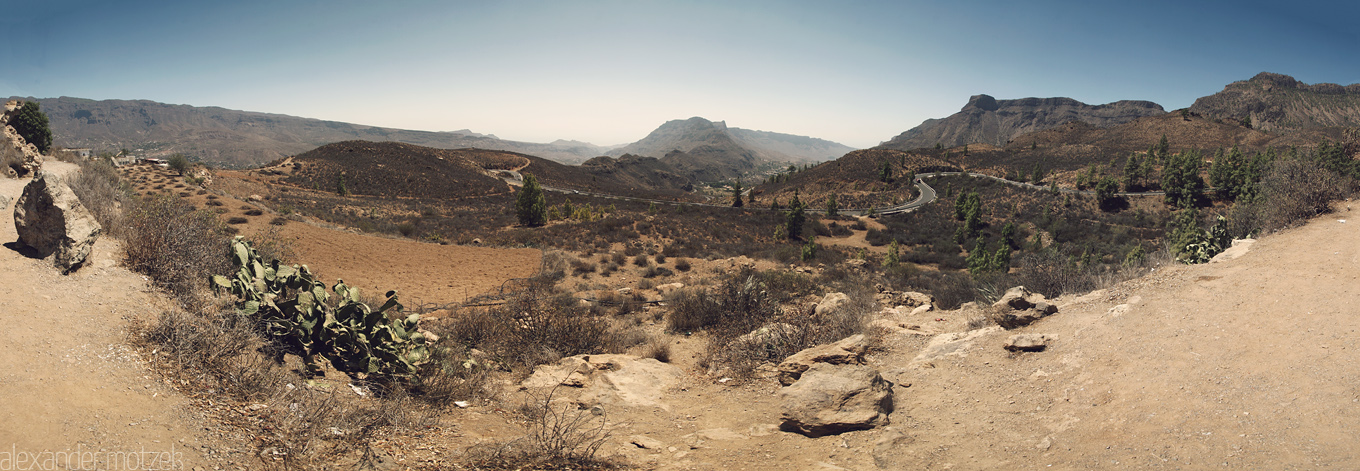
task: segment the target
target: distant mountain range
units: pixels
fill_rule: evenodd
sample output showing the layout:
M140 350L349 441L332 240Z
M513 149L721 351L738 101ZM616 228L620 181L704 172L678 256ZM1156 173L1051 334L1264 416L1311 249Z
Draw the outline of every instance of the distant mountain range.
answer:
M146 100L95 100L61 97L36 100L48 116L54 132L55 145L71 148L90 148L102 151L116 151L123 148L143 149L146 155L186 154L219 166L234 168L257 166L286 156L299 154L329 143L351 140L394 141L436 148L477 148L518 152L569 163L579 163L604 153L607 148L581 142L561 140L547 144L511 141L466 130L451 132L428 132L379 127L274 114L232 110L223 108L165 104ZM24 100L33 98L12 97Z
M1003 146L1018 135L1052 128L1074 121L1081 122L1099 127L1108 127L1129 122L1141 117L1161 115L1166 112L1160 105L1147 101L1122 101L1101 105L1089 105L1070 98L1026 98L1010 100L998 100L988 95L974 95L960 111L946 118L926 120L921 124L881 144L876 148L910 150L935 146L952 147L970 144L985 144Z
M732 128L700 118L667 122L642 140L614 150L586 142L561 139L546 144L506 140L465 129L451 132L416 131L212 107L167 104L145 100L96 100L62 97L37 100L50 120L58 146L109 151L142 149L141 154L154 156L182 153L215 165L230 168L254 167L287 156L303 153L326 144L350 140L391 141L445 149L473 148L508 151L536 156L567 164L580 164L595 157L633 155L664 160L664 170L648 162L629 160L622 162L624 169L635 165L671 172L687 180L706 181L729 179L750 171L763 162L803 163L834 159L854 149L831 141L795 135Z

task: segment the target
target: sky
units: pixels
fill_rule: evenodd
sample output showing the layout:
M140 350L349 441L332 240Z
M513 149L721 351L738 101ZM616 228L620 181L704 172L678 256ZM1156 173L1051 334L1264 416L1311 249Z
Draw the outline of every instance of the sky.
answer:
M397 128L437 131L467 130L535 143L569 138L609 146L636 141L665 121L700 116L736 127L819 137L859 148L874 146L928 119L949 116L980 92L1001 98L1068 96L1093 105L1127 99L1150 100L1172 111L1263 71L1287 74L1307 83L1360 83L1360 2L1278 1L857 1L362 1L330 0L218 1L0 0L0 96L133 99L274 113Z

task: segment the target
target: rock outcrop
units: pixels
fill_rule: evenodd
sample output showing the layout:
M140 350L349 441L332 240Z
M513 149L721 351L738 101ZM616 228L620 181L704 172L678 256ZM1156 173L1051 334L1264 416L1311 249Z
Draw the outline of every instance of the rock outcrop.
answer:
M1166 112L1160 105L1146 101L1119 101L1102 105L1089 105L1070 98L1026 98L1010 100L998 100L985 94L972 96L969 101L958 113L942 119L930 119L878 146L885 149L910 150L934 146L938 143L948 148L969 144L987 144L1003 146L1013 138L1022 134L1054 128L1073 121L1078 121L1098 127L1110 127L1129 122L1141 117L1162 115Z
M893 407L892 383L882 378L876 368L860 365L835 365L827 363L817 363L807 370L797 382L780 390L779 394L782 410L780 429L785 431L798 433L811 437L817 437L867 429L888 424Z
M1051 303L1041 294L1030 292L1022 286L1010 288L988 311L988 317L998 325L1008 330L1028 325L1042 318L1057 313L1057 306Z
M1044 334L1017 334L1008 338L1003 348L1009 351L1016 352L1036 352L1046 350L1049 338Z
M9 125L10 120L16 115L23 102L16 100L9 100L5 105L3 114L0 114L0 141L0 153L11 153L20 157L21 162L13 164L2 170L11 177L24 177L38 174L42 167L42 157L36 146L25 141L13 127Z
M41 173L26 186L16 204L14 219L20 243L35 250L40 258L55 255L54 264L66 274L77 269L85 262L102 229L91 213L82 205L77 197L59 177L48 173Z
M559 385L581 389L573 394L576 401L585 404L599 404L629 407L669 407L661 401L663 393L678 382L685 374L678 367L649 358L642 358L630 355L602 354L598 355L579 355L562 359L557 364L539 366L532 375L521 384L527 388L551 388Z
M832 344L821 345L803 350L790 356L778 365L778 381L785 386L792 385L800 379L803 373L810 369L814 364L823 363L841 365L851 364L855 365L864 364L864 355L868 348L867 339L862 333L836 342Z

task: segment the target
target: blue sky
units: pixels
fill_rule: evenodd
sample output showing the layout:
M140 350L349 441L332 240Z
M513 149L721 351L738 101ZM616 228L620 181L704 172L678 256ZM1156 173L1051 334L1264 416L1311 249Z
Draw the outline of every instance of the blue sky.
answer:
M1152 100L1172 111L1264 70L1287 74L1305 82L1360 83L1360 5L1338 2L1102 2L1098 1L810 2L683 2L227 1L1 0L0 96L71 96L96 99L136 99L267 112L392 127L440 131L466 129L533 143L572 138L607 145L635 141L666 120L701 116L733 126L821 137L856 147L870 147L928 119L957 112L972 94L985 93L1000 98L1067 96L1092 104L1128 99Z

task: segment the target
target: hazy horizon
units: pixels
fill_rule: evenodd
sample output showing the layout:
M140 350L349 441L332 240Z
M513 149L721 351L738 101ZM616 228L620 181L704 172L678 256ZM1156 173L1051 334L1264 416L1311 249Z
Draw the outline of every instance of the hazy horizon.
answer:
M871 147L929 119L949 116L980 92L1001 99L1066 96L1091 104L1148 99L1171 111L1263 71L1288 74L1304 82L1360 83L1360 66L1347 59L1360 36L1352 23L1360 8L1350 3L1163 2L1105 5L1083 2L957 2L946 4L907 2L683 2L404 2L396 4L308 1L211 3L53 1L8 5L0 23L8 33L0 57L9 70L0 77L0 95L150 100L167 103L219 107L396 128L433 131L469 130L515 141L546 142L562 139L614 146L638 140L665 121L699 116L740 128L810 136L860 148Z

